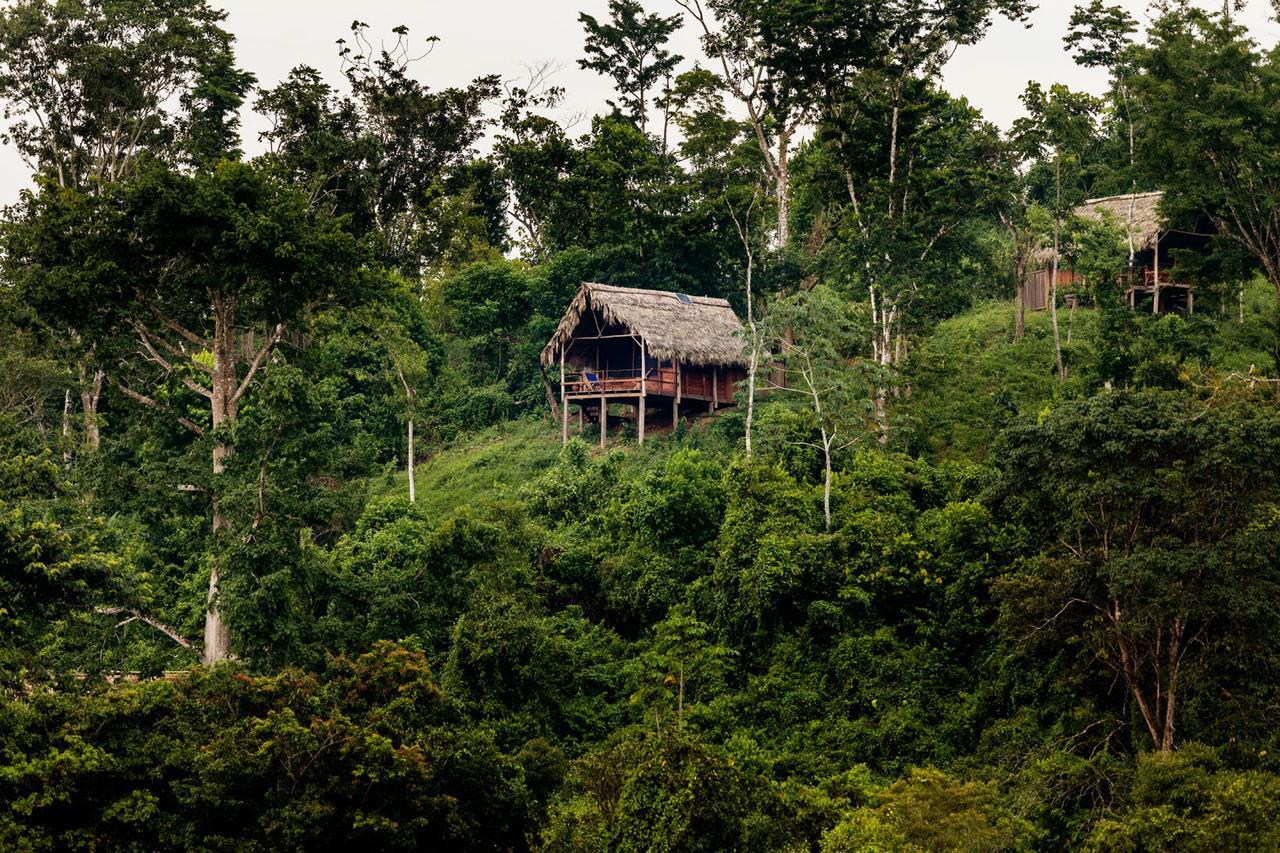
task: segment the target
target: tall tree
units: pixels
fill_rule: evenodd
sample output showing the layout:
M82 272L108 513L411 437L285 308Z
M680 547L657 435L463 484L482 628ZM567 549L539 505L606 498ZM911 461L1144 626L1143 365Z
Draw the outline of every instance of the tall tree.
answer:
M1028 115L1014 123L1013 134L1015 143L1028 158L1039 158L1050 163L1053 176L1051 207L1053 213L1051 277L1049 305L1054 337L1055 364L1060 382L1066 382L1066 368L1063 356L1056 308L1063 225L1072 210L1084 197L1080 190L1079 169L1083 151L1096 131L1097 98L1084 93L1073 93L1063 84L1054 84L1047 90L1033 81L1021 97Z
M830 244L816 253L814 270L840 283L870 305L871 321L867 328L871 355L889 384L876 391L876 408L883 442L890 438L889 402L893 377L905 355L909 334L922 326L941 303L955 300L968 283L959 270L977 265L978 235L983 227L995 228L998 213L1006 207L1015 182L1009 156L996 129L968 104L953 98L924 80L915 79L894 94L872 87L855 96L843 115L823 122L814 156L823 175L822 207L810 214L829 217Z
M227 14L202 0L21 0L0 10L0 95L7 127L0 139L13 145L35 175L62 188L93 193L134 173L143 155L175 163L194 154L188 142L198 136L202 157L231 151L238 105L253 77L235 68L231 36L221 25ZM79 322L73 316L53 330L60 350L77 378L85 448L96 451L100 433L98 409L105 373ZM221 134L213 129L214 122L221 122Z
M1172 222L1191 228L1199 216L1210 219L1222 240L1242 248L1252 256L1280 297L1280 55L1274 50L1264 52L1228 14L1215 16L1190 7L1178 6L1158 18L1151 27L1148 46L1136 54L1141 73L1133 80L1133 91L1146 132L1141 139L1140 155L1166 190L1161 210Z
M1136 126L1131 94L1131 79L1135 71L1132 34L1137 30L1137 23L1123 6L1108 6L1101 0L1093 0L1088 6L1077 6L1073 9L1065 44L1075 52L1076 62L1085 67L1106 69L1111 75L1115 107L1124 124L1128 155L1128 184L1131 196L1126 222L1129 268L1132 274L1136 251L1133 230L1138 182L1136 147Z
M1273 409L1245 401L1196 400L1171 392L1115 392L1061 405L1035 423L1012 429L1000 454L1002 510L1020 522L1040 548L1000 582L1005 624L1017 646L1062 660L1064 650L1074 650L1085 668L1109 670L1130 698L1140 730L1145 732L1153 749L1166 752L1174 748L1186 698L1198 689L1229 690L1235 686L1213 681L1201 664L1216 654L1238 659L1271 652L1256 641L1270 635L1278 618L1274 553L1278 542L1274 508L1280 484L1268 460L1278 449L1280 426Z
M272 127L262 135L270 148L269 160L320 205L332 213L349 216L351 229L377 243L383 262L409 278L419 277L433 260L444 254L455 234L445 226L459 223L449 205L473 206L477 199L469 194L474 145L486 127L483 106L499 92L497 76L478 77L466 86L433 90L410 74L415 60L407 28L397 26L393 43L374 48L363 22L353 22L351 39L338 42L348 92L342 93L329 86L315 68L299 65L282 83L261 93L255 107L270 119Z
M219 504L219 479L234 448L234 430L240 405L284 335L319 305L368 285L357 244L336 219L313 208L305 195L287 186L258 166L227 161L210 171L185 175L157 166L95 197L51 189L27 199L5 245L11 271L27 299L49 316L93 316L99 345L120 355L114 378L122 394L151 409L166 411L191 432L210 439L213 549L202 659L211 664L231 654L231 635L219 611L219 540L231 534L228 519ZM202 398L203 412L191 403Z
M802 413L810 435L796 442L819 452L822 463L823 516L826 530L832 526L831 496L837 455L868 437L872 414L870 389L880 380L877 364L860 357L865 336L865 315L861 315L856 304L841 299L833 290L821 285L780 299L770 308L768 345L781 356L783 381L773 385L774 392L787 395L789 403Z
M227 14L202 0L55 0L21 0L0 11L0 95L9 125L4 136L27 161L34 173L54 180L60 187L88 189L129 176L144 152L157 157L173 151L197 89L220 75L229 95L243 95L245 77L235 71L231 59L232 36L220 27Z
M916 288L909 265L923 262L910 253L882 253L876 244L882 233L913 229L900 221L920 194L911 145L905 144L906 114L925 115L934 96L936 77L957 47L979 41L997 15L1021 20L1031 7L1027 0L905 0L888 4L874 0L841 0L818 4L797 0L741 0L755 35L768 47L767 66L771 78L790 92L808 93L837 167L844 173L846 240L865 245L857 273L872 302L872 345L874 357L885 367L895 368L902 354L905 308ZM925 238L925 255L933 254L942 238L956 229L956 223L940 222L932 237ZM885 391L877 399L881 424L887 424ZM883 259L902 261L885 275ZM927 133L915 138L918 144L928 145ZM881 269L866 264L874 260Z
M551 84L551 77L557 68L548 64L529 68L529 77L518 84L507 84L500 120L500 131L495 138L494 151L508 189L508 211L523 237L520 241L527 256L534 260L545 259L550 251L549 223L547 219L553 206L557 185L569 167L573 147L563 127L546 113L559 105L564 97L563 87Z
M608 102L636 122L642 132L647 132L651 90L661 82L669 79L683 57L672 53L665 47L671 36L681 26L681 15L666 16L646 14L639 0L609 0L609 21L602 22L592 15L581 13L578 17L586 32L585 46L586 58L577 61L580 67L613 78L619 97L618 103ZM666 130L664 121L664 142Z
M676 0L702 30L702 43L706 55L720 65L719 83L744 107L770 179L776 206L776 245L783 250L790 244L791 194L790 161L797 133L812 113L812 93L796 90L796 79L777 73L769 66L770 49L751 17L751 4L732 0Z

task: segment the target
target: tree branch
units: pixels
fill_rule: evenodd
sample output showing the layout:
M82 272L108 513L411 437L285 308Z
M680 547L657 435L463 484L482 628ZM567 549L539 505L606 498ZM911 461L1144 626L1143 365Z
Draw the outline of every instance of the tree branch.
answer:
M152 398L131 389L116 380L115 384L119 391L129 398L147 407L160 411L168 411L168 408ZM199 436L203 436L205 432L203 428L183 416L170 412L182 426Z
M239 400L247 390L252 380L263 360L270 351L279 341L285 332L285 324L278 323L262 346L255 354L249 366L247 373L233 395L233 400Z
M174 366L160 354L152 343L144 326L137 321L130 319L129 323L137 331L139 340L151 360L163 368L167 374L173 374L190 390L212 400L213 394L212 390L177 372Z
M115 627L120 627L129 622L136 620L141 621L164 634L180 646L186 649L192 649L192 643L175 629L168 625L133 608L100 606L94 609L96 613L106 615L130 614L130 618L118 623Z
M148 300L140 291L137 295L138 298L156 317L162 324L193 344L210 351L213 347L213 341L203 337L191 331L163 312Z

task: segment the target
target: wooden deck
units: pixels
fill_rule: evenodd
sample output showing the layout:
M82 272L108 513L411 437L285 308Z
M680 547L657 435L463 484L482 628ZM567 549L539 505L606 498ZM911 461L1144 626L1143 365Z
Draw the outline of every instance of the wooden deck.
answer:
M678 398L728 404L733 402L734 380L726 370L716 370L711 373L686 371L679 376L675 367L650 368L642 377L640 370L586 371L566 374L564 385L564 398L570 401L599 399L603 397L608 399L641 396Z

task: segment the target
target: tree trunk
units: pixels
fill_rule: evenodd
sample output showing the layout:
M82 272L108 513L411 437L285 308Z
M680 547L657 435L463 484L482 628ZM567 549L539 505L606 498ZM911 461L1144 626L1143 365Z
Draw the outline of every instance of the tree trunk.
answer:
M408 446L407 461L407 471L409 487L409 499L411 503L416 502L415 473L414 470L414 456L415 452L414 439L414 422L411 417L408 422L407 433Z
M789 157L789 144L791 131L783 131L778 134L778 149L774 171L775 195L777 206L777 236L780 250L785 250L790 239Z
M754 318L752 287L753 283L753 257L747 237L743 232L743 238L747 251L746 286L747 317L751 338L751 351L748 368L747 411L745 422L745 451L748 458L753 456L752 431L754 416L756 374L759 357L759 344L757 327Z
M206 609L202 663L209 665L230 658L230 632L219 610L219 565L220 543L228 534L230 525L220 505L221 477L233 449L221 431L234 425L238 409L236 360L233 339L234 297L214 296L214 328L213 367L211 406L214 441L212 452L213 494L212 530L214 542Z
M832 478L831 439L828 435L827 430L823 427L822 434L824 457L824 491L823 504L825 529L828 533L831 528L831 498Z
M64 403L62 419L62 437L64 469L70 469L72 456L71 449L71 422L72 400L71 390L67 388L64 392Z
M83 446L91 452L97 453L100 446L100 432L98 410L102 386L105 376L103 370L95 370L92 382L85 383L85 369L81 365L81 375L80 392L84 431Z
M683 715L685 684L685 676L683 660L682 659L679 666L678 685L678 700L677 713L678 727L683 728Z
M877 290L874 284L870 286L870 296L872 319L872 345L873 359L887 371L894 366L893 359L892 334L897 312L886 294L882 292L877 300ZM887 446L889 439L889 430L887 412L888 389L882 385L875 390L874 414L880 434L878 440L882 446Z

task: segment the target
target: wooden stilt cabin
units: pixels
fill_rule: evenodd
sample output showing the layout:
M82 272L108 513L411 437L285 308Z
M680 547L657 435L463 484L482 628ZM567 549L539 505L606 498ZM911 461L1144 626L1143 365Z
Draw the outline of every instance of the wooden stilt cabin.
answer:
M1211 237L1206 228L1186 231L1166 227L1160 216L1158 208L1163 192L1149 192L1091 199L1073 211L1079 217L1112 220L1131 236L1135 247L1134 268L1120 281L1125 300L1132 308L1141 308L1156 313L1194 313L1194 295L1191 283L1178 275L1173 253L1177 250L1206 251ZM1037 267L1027 275L1021 286L1021 296L1024 307L1031 310L1047 309L1051 285L1053 252L1049 250L1039 255ZM1080 279L1072 270L1064 266L1059 268L1058 289L1070 297L1073 288Z
M673 426L683 413L713 413L720 407L733 405L735 385L747 376L742 323L726 300L584 282L540 356L545 367L559 369L563 441L568 441L572 406L579 430L589 421L599 423L601 448L606 445L611 407L629 409L635 419L638 441L643 444L647 419L657 416Z

